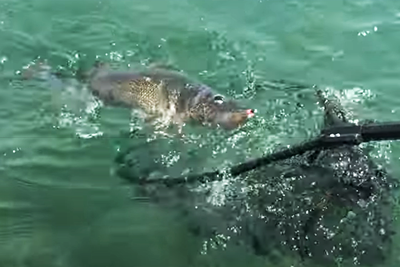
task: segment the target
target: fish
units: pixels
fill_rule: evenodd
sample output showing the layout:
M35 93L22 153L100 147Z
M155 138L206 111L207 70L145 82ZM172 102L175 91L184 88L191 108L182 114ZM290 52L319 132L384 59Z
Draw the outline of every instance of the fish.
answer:
M242 126L251 118L255 116L255 109L244 108L235 101L218 94L210 87L202 83L189 78L183 73L162 64L153 64L143 70L123 71L113 70L109 68L107 64L100 62L96 62L94 67L86 75L90 91L107 105L120 106L144 111L147 117L147 121L151 121L155 118L161 118L169 121L181 127L187 123L195 123L199 125L210 127L216 127L228 130L233 130Z
M358 146L344 145L338 147L323 149L315 149L297 156L261 167L234 177L229 177L221 181L208 182L200 181L196 183L171 185L141 182L133 184L137 196L179 213L180 217L194 237L202 239L205 245L198 248L203 253L215 248L223 250L238 246L251 251L258 257L264 257L278 264L290 255L300 262L309 262L320 265L327 264L374 265L383 263L391 256L391 245L395 231L393 220L396 202L394 193L398 188L398 179L374 162L366 150ZM351 124L339 100L326 97L321 90L316 90L316 98L324 114L322 130L329 127ZM136 179L131 178L140 170L140 165L129 164L130 172L126 169L126 162L131 159L138 158L137 151L133 150L120 159L118 165L125 168L124 172L119 173L119 177L130 184Z
M97 60L89 70L79 69L74 76L56 71L44 60L39 60L29 65L20 75L21 80L28 80L37 79L46 82L48 86L56 90L64 90L67 86L65 81L73 79L87 86L89 92L106 106L122 107L141 112L146 122L162 121L166 125L174 124L178 126L180 134L182 131L182 127L188 124L200 125L209 128L220 128L228 131L237 129L245 125L249 119L254 117L257 110L243 107L238 101L227 98L221 94L217 93L211 87L189 77L182 72L169 65L161 63L150 64L147 68L138 70L116 70L111 68L109 64Z

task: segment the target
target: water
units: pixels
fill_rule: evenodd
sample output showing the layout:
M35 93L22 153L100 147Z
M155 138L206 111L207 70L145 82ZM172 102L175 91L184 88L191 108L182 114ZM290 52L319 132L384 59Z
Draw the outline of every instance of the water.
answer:
M118 152L133 143L143 143L143 164L154 155L164 153L162 166L172 166L168 171L176 174L189 167L197 171L224 166L257 156L276 147L300 141L317 133L321 117L311 90L268 88L262 82L281 79L308 84L316 84L339 96L352 119L397 120L400 104L398 55L400 8L398 1L261 1L161 0L133 1L53 1L47 0L25 1L6 0L0 4L0 75L8 78L38 57L47 59L52 67L72 71L89 64L97 57L125 68L154 61L171 62L190 75L216 88L219 92L233 96L257 109L259 118L233 135L191 128L191 140L187 144L159 136L153 143L141 137L126 138L131 127L142 128L141 124L129 124L129 111L118 108L99 108L96 102L77 99L66 91L59 91L48 84L31 81L0 80L0 123L1 127L0 162L0 264L4 266L153 266L297 266L299 261L289 256L272 263L241 248L213 251L203 256L199 251L202 241L186 231L185 222L177 219L176 214L151 203L135 199L131 186L123 182L115 173L114 159ZM394 142L375 143L372 156L399 177L400 145ZM384 266L398 266L399 260L395 254ZM174 163L178 158L186 164ZM72 85L72 92L80 85Z

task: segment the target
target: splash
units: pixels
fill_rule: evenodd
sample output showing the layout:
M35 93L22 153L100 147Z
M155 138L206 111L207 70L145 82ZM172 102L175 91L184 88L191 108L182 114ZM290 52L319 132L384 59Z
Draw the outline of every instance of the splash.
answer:
M88 95L82 98L82 94L85 94L85 90L79 90L79 88L73 87L68 87L67 91L72 97L72 101L79 99L83 105L77 112L76 106L72 105L71 104L72 108L65 103L62 108L59 116L57 128L73 127L76 135L80 138L87 139L95 138L103 135L103 133L100 129L99 123L94 122L98 116L99 110L103 105L102 102ZM83 103L81 99L85 99Z

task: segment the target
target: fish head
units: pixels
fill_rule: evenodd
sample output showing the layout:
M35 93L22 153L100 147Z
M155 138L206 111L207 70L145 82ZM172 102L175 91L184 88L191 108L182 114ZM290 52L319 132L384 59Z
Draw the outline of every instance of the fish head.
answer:
M255 116L255 109L244 108L238 105L238 103L232 100L225 100L223 96L219 95L215 95L212 99L209 107L211 110L209 119L211 122L213 124L227 130L232 130L238 128L242 126L251 118Z

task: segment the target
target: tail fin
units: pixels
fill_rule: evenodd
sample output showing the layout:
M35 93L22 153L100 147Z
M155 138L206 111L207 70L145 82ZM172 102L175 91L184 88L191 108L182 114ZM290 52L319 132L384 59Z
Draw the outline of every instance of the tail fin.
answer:
M49 84L51 88L62 90L64 88L64 84L61 78L65 78L66 74L60 72L62 71L53 70L51 66L44 60L37 60L29 65L20 72L18 76L13 77L13 79L30 80L36 80L43 81Z

